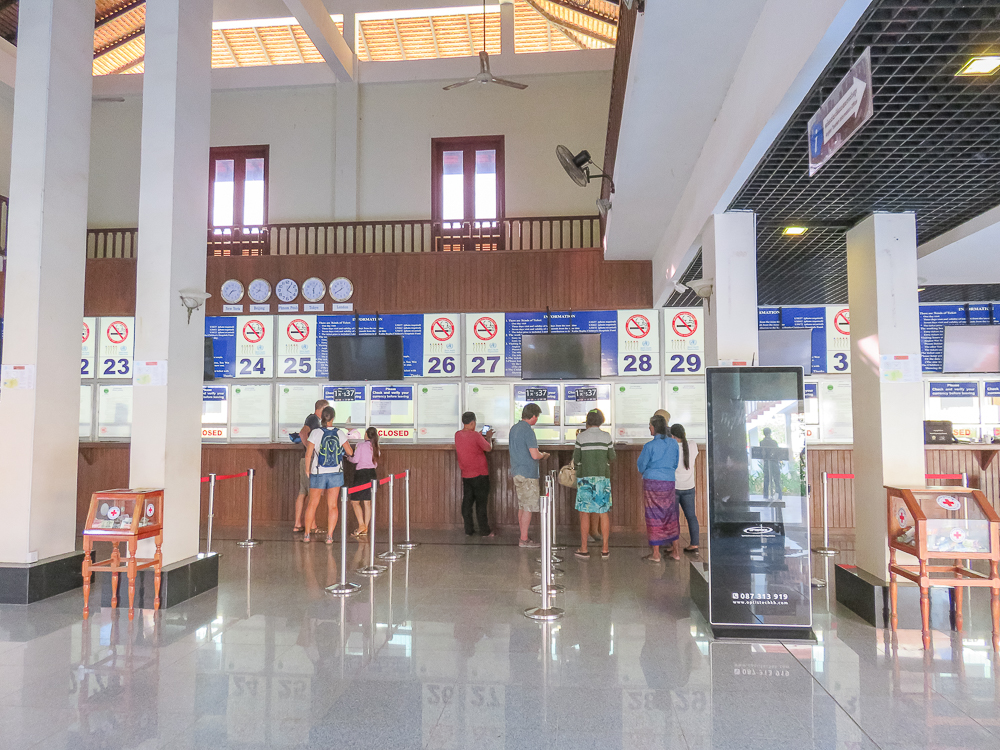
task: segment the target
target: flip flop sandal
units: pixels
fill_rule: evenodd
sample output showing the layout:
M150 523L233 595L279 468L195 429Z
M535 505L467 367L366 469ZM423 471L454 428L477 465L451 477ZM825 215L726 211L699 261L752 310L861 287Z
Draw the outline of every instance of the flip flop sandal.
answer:
M301 539L302 542L307 542L305 543L311 542L311 538L310 533L305 533Z
M700 550L698 546L691 546L684 548L683 552L690 553L696 553Z
M351 536L355 538L357 538L365 534L364 530L359 528L352 532Z
M603 560L609 559L610 555L610 550L606 551L601 551L601 556Z
M587 552L583 552L579 550L575 550L574 554L577 558L584 559L590 559L590 555L589 551Z
M325 541L325 544L330 545L332 545L334 542L332 535L327 534Z
M292 530L294 532L292 533L297 533L304 532L304 526L299 525L301 526L294 526Z
M663 562L663 558L657 559L653 559L651 555L647 555L640 558L648 563L653 564L660 564Z

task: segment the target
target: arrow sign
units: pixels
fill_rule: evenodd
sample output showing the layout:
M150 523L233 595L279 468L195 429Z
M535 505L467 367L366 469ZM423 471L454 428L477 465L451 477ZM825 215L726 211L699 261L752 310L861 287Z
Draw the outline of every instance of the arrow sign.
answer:
M847 74L808 122L809 173L812 177L824 166L871 117L873 113L871 65L871 48L866 48Z

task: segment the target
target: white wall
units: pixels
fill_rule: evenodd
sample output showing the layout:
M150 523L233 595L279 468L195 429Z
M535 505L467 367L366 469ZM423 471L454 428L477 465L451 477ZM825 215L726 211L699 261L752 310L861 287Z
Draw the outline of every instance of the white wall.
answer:
M10 145L12 141L13 117L13 89L7 86L0 85L0 195L9 196L9 188L11 161Z
M602 164L608 113L611 73L601 72L516 77L530 86L522 92L497 86L471 85L445 93L440 82L362 85L361 94L359 216L366 219L428 218L430 214L430 140L437 137L504 134L505 138L506 213L510 216L595 214L600 188L596 180L586 189L578 187L566 176L555 156L556 144L565 144L575 152L586 147L597 164ZM470 60L470 74L475 72L474 62Z
M506 162L506 213L511 216L595 214L600 185L595 181L586 189L576 186L564 173L553 152L560 142L575 150L587 148L598 165L602 162L610 91L610 71L518 77L530 86L522 92L494 86L472 86L446 93L440 83L363 84L360 95L358 210L361 220L430 218L430 142L433 137L505 134ZM215 91L212 100L211 145L270 145L269 216L270 222L331 220L334 215L334 177L336 86ZM95 102L93 110L89 223L92 227L137 226L141 108L141 96L126 96L124 102Z

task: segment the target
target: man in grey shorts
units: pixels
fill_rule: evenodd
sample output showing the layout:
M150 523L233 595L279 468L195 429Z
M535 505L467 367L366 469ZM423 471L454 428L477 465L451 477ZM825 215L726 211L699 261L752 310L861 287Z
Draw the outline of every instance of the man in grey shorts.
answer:
M527 403L522 411L522 419L509 430L509 452L511 469L518 501L518 519L520 531L519 547L540 547L539 542L528 539L528 533L532 514L540 511L539 461L548 458L550 454L539 451L533 428L542 410L536 403Z
M295 503L295 520L292 532L311 531L303 528L303 511L305 498L309 493L309 477L306 469L304 453L299 462L299 488ZM320 416L324 408L330 404L327 400L320 400L315 403L314 413L307 416L299 434L301 445L305 446L308 441L309 433L314 429L321 428Z

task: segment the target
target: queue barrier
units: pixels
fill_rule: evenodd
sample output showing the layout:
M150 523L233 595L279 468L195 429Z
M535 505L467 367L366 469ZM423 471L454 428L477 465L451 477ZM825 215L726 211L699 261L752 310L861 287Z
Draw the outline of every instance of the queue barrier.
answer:
M554 484L551 476L546 476L546 493L540 496L540 520L542 561L541 580L539 588L541 595L541 606L524 609L524 615L528 618L544 622L556 620L563 616L565 610L552 606L551 597L553 593L550 589L552 573L552 539L550 525L550 515L552 511L552 503L554 491Z
M200 479L201 483L209 483L209 499L207 533L207 552L212 553L212 537L214 513L214 498L216 482L236 478L249 477L248 503L249 507L248 518L248 537L246 541L252 541L253 545L240 542L240 546L255 546L257 541L252 539L252 516L253 494L253 479L254 469L248 469L242 473L223 475L211 473Z
M822 472L823 534L824 539L823 546L813 548L813 552L826 556L834 556L838 550L829 546L828 500L828 480L835 479L855 479L855 473L834 473ZM925 479L936 479L961 480L963 487L968 487L968 476L965 472L957 474L925 474Z

